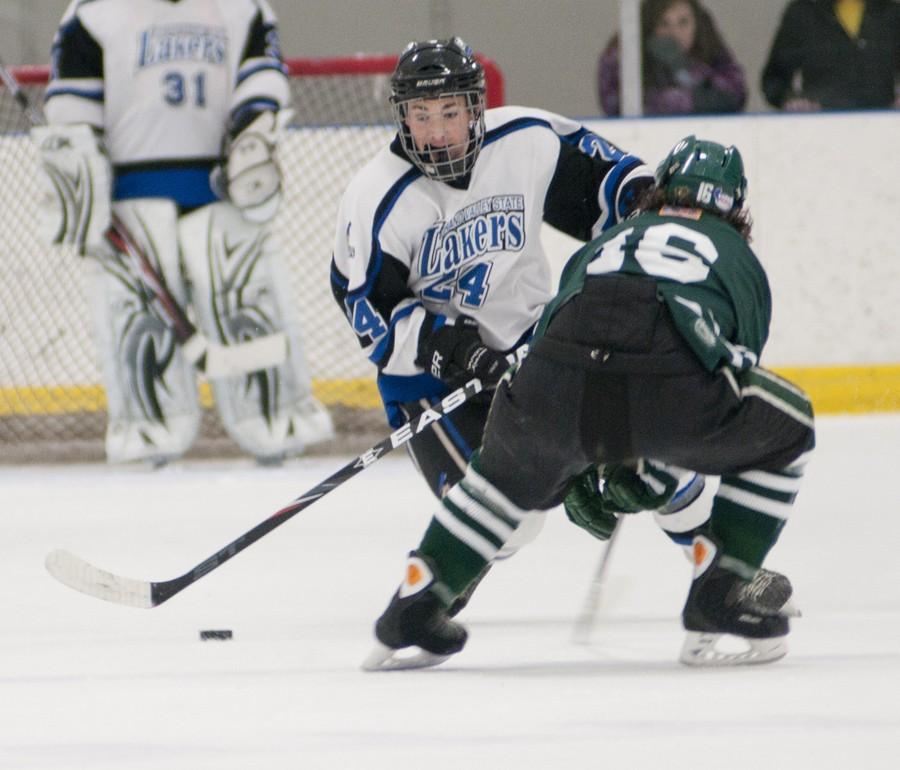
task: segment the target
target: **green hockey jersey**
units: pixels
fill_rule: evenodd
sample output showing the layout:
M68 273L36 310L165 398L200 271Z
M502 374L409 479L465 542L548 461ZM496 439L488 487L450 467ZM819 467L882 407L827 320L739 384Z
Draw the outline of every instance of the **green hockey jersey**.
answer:
M707 369L713 371L724 364L741 370L757 364L768 336L771 317L771 295L766 274L756 256L737 230L718 217L693 209L665 207L654 213L645 213L617 225L576 252L565 265L557 295L546 307L538 327L538 336L542 335L558 309L581 290L587 277L608 274L629 274L656 279L658 296L667 306L679 331Z

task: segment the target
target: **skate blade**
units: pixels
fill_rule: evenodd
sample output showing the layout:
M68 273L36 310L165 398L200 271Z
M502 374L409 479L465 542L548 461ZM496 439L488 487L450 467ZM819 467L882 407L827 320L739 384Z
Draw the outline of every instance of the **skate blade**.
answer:
M785 656L787 652L786 636L758 639L723 634L688 631L678 660L685 665L696 667L716 667L760 664L774 662ZM746 649L739 651L726 651L717 646L723 638L742 641Z
M377 642L375 647L365 659L361 666L362 670L371 672L378 671L412 670L436 666L445 661L452 656L434 654L418 647L406 648L399 650L387 646Z
M790 618L797 618L802 617L802 613L799 607L794 603L792 599L788 599L786 603L779 609L780 614Z

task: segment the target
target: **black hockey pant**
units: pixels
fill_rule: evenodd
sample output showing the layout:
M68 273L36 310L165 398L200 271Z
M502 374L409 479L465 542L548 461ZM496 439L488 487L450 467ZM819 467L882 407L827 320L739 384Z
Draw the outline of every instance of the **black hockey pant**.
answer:
M664 304L657 299L655 281L633 277L606 276L588 278L583 291L560 309L511 382L498 387L489 415L480 458L481 474L522 510L545 510L562 502L570 480L591 465L649 457L709 475L782 469L815 445L809 400L800 389L762 368L738 374L706 372L677 330Z
M490 404L491 393L484 393L476 396L432 425L430 429L416 435L407 446L409 454L433 493L440 498L463 477L471 455L481 444ZM407 420L430 407L432 403L425 399L400 406Z

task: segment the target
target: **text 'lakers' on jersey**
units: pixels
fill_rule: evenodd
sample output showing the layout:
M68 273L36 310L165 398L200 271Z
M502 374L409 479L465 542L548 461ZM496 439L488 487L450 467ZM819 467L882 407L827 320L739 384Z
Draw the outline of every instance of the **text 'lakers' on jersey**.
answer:
M486 111L484 144L470 174L449 184L428 179L410 162L398 141L385 148L356 175L344 194L337 223L332 271L332 290L365 352L379 368L379 387L386 402L405 402L442 392L443 385L415 364L421 341L445 323L463 316L476 319L482 340L493 349L508 351L527 339L551 294L551 274L540 240L541 223L546 222L584 241L625 216L636 191L651 178L640 160L625 153L570 119L539 110L508 107Z
M197 194L212 199L205 177L173 174L168 180L174 194L156 188L152 175L178 168L206 172L220 155L225 134L246 111L277 110L289 103L289 91L273 14L264 0L105 0L77 0L70 5L54 40L45 111L50 123L86 123L105 133L106 146L117 173L115 198L155 196L178 198L179 187L201 185ZM210 200L179 200L185 205L197 205ZM136 171L143 175L122 180L123 175Z

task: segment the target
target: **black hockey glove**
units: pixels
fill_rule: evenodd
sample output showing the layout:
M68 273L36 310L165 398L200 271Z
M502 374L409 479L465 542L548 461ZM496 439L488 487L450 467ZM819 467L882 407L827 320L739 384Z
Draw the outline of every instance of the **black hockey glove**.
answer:
M510 364L506 355L485 345L479 336L477 323L471 318L457 318L454 324L447 323L424 340L416 363L432 375L451 386L474 377L479 378L484 388L494 388Z

